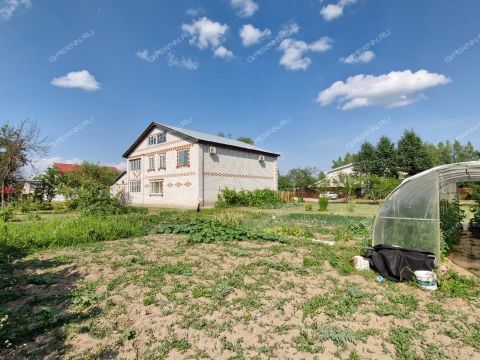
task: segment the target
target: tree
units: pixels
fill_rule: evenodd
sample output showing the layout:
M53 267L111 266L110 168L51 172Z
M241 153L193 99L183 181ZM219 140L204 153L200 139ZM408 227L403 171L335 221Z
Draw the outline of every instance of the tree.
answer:
M433 160L421 138L416 134L414 130L406 130L398 143L398 151L400 170L405 172L411 176L426 170L433 166Z
M398 177L398 162L397 151L394 142L390 140L387 136L382 136L379 140L376 147L377 158L378 166L376 175L385 177L396 178Z
M298 188L301 189L314 187L319 180L318 175L318 169L314 167L306 167L302 168L296 168L289 170L286 176L285 182L289 184L294 188Z
M344 157L345 158L340 157L336 160L333 160L332 163L332 168L335 168L353 163L355 160L356 154L352 154L348 152L347 153Z
M50 203L57 194L62 186L62 173L54 166L50 166L45 173L40 175L35 178L39 181L39 185L35 189L34 198L42 203L45 199Z
M243 142L247 144L254 145L254 141L253 139L249 137L244 137L242 136L237 139L237 140Z
M379 163L376 149L370 142L366 142L362 144L360 151L355 158L354 165L354 171L361 175L378 174L379 170Z
M351 198L355 192L356 189L362 186L362 182L360 177L354 176L348 174L342 173L341 172L335 180L335 184L339 187L342 188L346 196L346 201L348 202Z
M35 121L24 120L16 127L6 123L0 127L0 177L1 207L5 206L5 199L4 190L7 185L11 185L19 174L21 168L31 163L33 156L45 155L48 151L47 138L40 138L40 131Z

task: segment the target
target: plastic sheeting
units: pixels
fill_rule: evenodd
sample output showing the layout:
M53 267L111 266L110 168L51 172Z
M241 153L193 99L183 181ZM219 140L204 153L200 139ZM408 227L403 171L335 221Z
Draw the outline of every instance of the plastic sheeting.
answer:
M456 183L460 181L480 181L480 161L446 165L434 168L406 179L387 198L382 206L376 219L374 227L373 240L373 245L384 244L398 246L413 250L433 252L436 256L437 262L440 258L440 242L441 238L440 223L440 199L452 199L456 188Z

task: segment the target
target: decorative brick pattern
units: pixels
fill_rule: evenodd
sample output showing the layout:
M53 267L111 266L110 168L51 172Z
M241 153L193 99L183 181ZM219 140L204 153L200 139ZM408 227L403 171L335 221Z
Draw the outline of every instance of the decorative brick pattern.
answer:
M184 184L187 188L188 187L192 186L192 183L191 182L187 182Z
M252 175L240 174L225 173L209 172L204 172L204 175L211 176L225 177L234 178L256 179L271 180L275 179L273 177L263 176Z
M190 148L194 145L190 143L190 144L181 145L181 146L174 147L163 149L156 151L152 152L138 153L135 154L136 157L143 156L147 156L145 157L157 155L162 153L166 153L172 151L176 151L185 150Z
M196 172L187 172L185 173L174 173L161 175L149 176L145 177L149 180L156 178L162 179L163 178L177 177L190 176L196 175Z

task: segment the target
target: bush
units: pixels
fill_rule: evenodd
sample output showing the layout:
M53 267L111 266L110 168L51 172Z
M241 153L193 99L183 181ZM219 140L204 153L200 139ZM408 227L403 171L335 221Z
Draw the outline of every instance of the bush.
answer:
M126 214L130 209L120 203L118 199L111 197L107 188L100 184L93 182L87 182L80 190L77 195L78 209L85 215L103 215L122 214Z
M12 220L14 218L13 207L7 205L7 206L0 208L0 222L8 222Z
M310 204L306 204L305 207L305 211L311 211L313 210L313 206Z
M367 187L367 197L374 200L385 199L401 182L401 180L393 178L388 178L371 175L366 179Z
M326 211L328 207L329 201L330 200L326 197L323 196L319 198L319 210L322 211Z
M248 191L246 190L237 191L226 188L219 193L216 207L222 208L238 206L256 207L260 208L269 207L274 207L282 202L278 196L277 192L268 189Z
M472 231L476 233L480 233L480 195L477 195L476 204L474 208L474 212L473 217L470 221L470 227Z
M443 256L445 256L452 252L454 245L458 244L460 240L463 231L463 227L462 223L465 218L464 211L461 209L459 201L450 202L446 200L440 200L440 216L442 236L441 243L441 252Z

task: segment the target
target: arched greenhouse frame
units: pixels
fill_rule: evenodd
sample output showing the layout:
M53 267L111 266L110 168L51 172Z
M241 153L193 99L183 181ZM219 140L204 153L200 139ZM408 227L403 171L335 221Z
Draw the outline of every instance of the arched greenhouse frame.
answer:
M441 200L451 201L457 199L457 182L474 181L480 181L480 161L473 161L439 166L405 179L385 200L375 221L373 236L373 245L385 244L397 246L416 251L426 251L434 253L438 265L440 258L441 231L440 226L440 204Z

